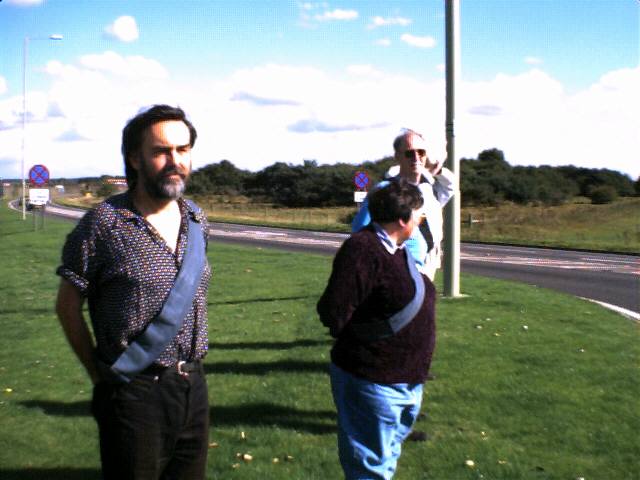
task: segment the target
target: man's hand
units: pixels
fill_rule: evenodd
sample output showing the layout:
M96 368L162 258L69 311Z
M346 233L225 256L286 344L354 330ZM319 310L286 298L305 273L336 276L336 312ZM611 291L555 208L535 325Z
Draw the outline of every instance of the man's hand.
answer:
M444 164L444 160L437 160L431 161L430 158L425 166L425 167L430 174L434 176L439 174Z

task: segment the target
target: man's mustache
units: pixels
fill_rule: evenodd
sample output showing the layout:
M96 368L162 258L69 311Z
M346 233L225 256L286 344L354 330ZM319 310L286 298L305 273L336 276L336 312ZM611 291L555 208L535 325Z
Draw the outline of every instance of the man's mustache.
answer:
M188 176L188 170L184 169L186 170L181 171L177 168L172 166L168 167L166 167L161 170L157 176L164 177L175 174L180 176L183 180Z

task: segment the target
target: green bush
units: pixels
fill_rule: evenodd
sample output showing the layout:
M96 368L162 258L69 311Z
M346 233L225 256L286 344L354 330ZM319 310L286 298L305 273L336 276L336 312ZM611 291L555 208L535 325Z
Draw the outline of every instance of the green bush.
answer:
M116 192L116 187L112 184L104 182L99 188L96 193L98 196L103 197L108 197L112 195Z
M593 204L605 204L610 203L617 199L618 195L617 191L611 186L607 185L603 185L595 188L591 191L590 196L591 200Z

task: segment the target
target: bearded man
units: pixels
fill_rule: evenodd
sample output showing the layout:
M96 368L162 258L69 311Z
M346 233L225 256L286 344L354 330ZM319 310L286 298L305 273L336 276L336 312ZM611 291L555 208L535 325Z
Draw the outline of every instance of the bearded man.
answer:
M191 170L191 152L198 134L182 109L164 105L156 105L132 118L123 129L122 150L129 191L109 198L87 213L68 236L57 273L61 278L56 309L63 330L74 352L86 370L93 384L92 412L98 424L103 475L104 479L204 479L208 444L209 412L207 385L201 361L207 352L207 291L211 273L206 257L208 226L203 211L181 197ZM81 309L87 299L92 330L88 326Z

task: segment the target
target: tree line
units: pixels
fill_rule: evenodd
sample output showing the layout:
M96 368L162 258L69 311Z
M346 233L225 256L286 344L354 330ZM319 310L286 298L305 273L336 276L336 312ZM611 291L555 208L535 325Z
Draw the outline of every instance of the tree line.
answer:
M554 167L550 166L512 166L506 161L502 151L494 148L482 151L477 158L462 158L460 164L462 206L495 205L505 201L521 204L535 203L549 205L559 205L577 196L588 197L594 203L608 203L620 196L640 195L640 178L634 182L627 175L608 169L593 169L571 166ZM393 157L386 157L377 161L365 162L357 166L350 164L319 165L313 160L306 160L300 165L277 162L257 172L239 169L227 160L205 166L193 172L188 189L188 194L244 196L255 202L266 202L288 207L308 207L347 206L353 204L354 176L356 171L365 171L370 179L369 188L383 179L387 171L394 163Z

